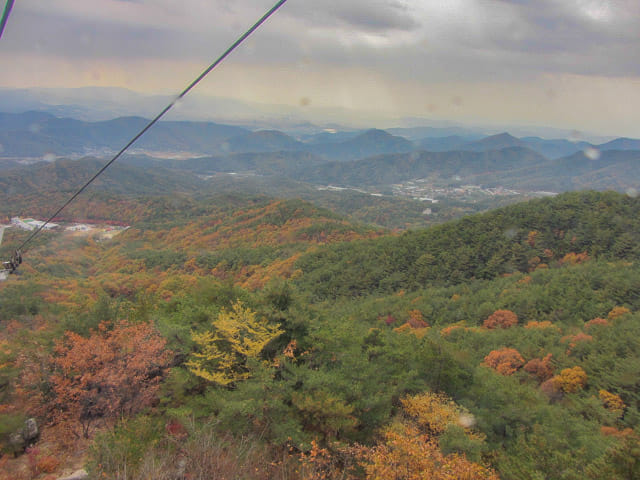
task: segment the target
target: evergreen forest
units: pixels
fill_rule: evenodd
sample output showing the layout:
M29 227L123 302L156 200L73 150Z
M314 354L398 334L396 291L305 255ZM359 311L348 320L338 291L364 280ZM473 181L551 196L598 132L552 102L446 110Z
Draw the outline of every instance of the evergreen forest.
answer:
M640 478L640 197L613 192L578 191L509 205L422 228L398 230L370 221L376 211L356 219L334 208L335 204L246 193L150 196L94 190L81 197L57 221L130 226L111 238L79 232L44 231L30 246L17 273L0 283L0 478L52 480L84 468L92 479L274 479L278 480L367 479L631 480ZM0 205L4 224L14 215L43 215L65 195L22 195ZM8 227L0 251L4 259L30 232ZM37 420L38 436L31 442L16 442L16 435L31 418Z

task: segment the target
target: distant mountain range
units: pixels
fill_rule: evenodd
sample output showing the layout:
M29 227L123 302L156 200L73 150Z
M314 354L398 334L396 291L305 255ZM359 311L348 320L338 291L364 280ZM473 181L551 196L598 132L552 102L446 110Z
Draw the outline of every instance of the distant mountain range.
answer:
M528 148L552 160L591 148L601 151L616 150L640 150L640 140L621 138L599 145L560 139L549 140L536 137L517 138L505 132L500 134L480 138L460 130L461 135L432 136L437 129L426 128L379 130L321 132L296 138L277 130L252 131L242 127L206 122L167 121L158 123L132 147L133 151L152 153L156 155L192 156L289 151L308 152L329 160L342 161L356 160L376 155L426 150L433 152L460 151L484 152L513 147ZM89 122L68 118L60 118L44 112L28 112L17 114L0 112L0 158L36 158L46 156L53 158L66 156L105 155L118 150L149 121L141 117L121 117L108 121ZM392 133L401 133L406 130L413 140ZM415 136L420 134L430 135L416 141ZM439 129L448 133L456 129Z
M379 123L380 113L374 110L367 112L341 108L326 108L313 104L306 106L258 103L212 96L198 92L192 92L171 110L167 120L180 120L211 122L241 126L253 130L279 130L296 137L314 135L324 128L344 132L367 128ZM152 118L174 98L169 94L153 94L133 91L125 88L88 86L79 88L12 88L0 87L0 110L12 113L35 111L92 122L108 120L120 117L137 116ZM475 140L503 131L508 131L517 137L536 136L547 138L568 138L574 134L571 130L542 126L520 126L510 124L506 126L463 126L433 119L406 117L395 120L396 124L386 130L393 135L401 136L412 142L418 142L425 138L460 136L468 141ZM595 143L603 143L614 138L582 132L582 139Z
M538 153L523 147L509 147L485 152L458 151L448 152L409 152L401 154L385 154L352 161L328 161L323 157L306 152L285 152L243 153L183 160L163 160L142 156L125 157L122 162L142 168L153 168L157 166L202 175L214 175L218 173L239 173L270 177L287 178L313 184L358 187L381 187L416 179L424 179L442 185L474 184L489 187L503 186L523 191L563 191L590 188L602 190L611 189L622 191L640 188L640 150L614 150L601 152L598 158L589 158L582 151L553 161Z
M620 138L598 145L561 139L549 140L536 137L517 138L507 133L477 138L467 132L433 138L434 129L416 128L408 130L414 140L379 129L360 131L328 131L294 137L277 130L251 131L245 128L208 122L158 122L134 147L131 155L119 162L122 168L132 168L132 172L114 170L113 174L125 182L138 178L140 184L130 186L133 191L142 192L150 182L141 180L136 169L150 170L160 185L172 190L191 189L202 181L194 175L210 175L222 172L284 177L313 184L351 186L383 186L415 179L427 179L451 185L457 182L487 186L503 186L527 191L538 190L562 191L583 188L612 189L640 188L640 139ZM105 157L116 151L149 121L141 117L122 117L107 121L89 122L67 118L58 118L48 113L29 112L20 114L0 113L0 178L7 188L31 181L33 187L40 187L36 178L47 178L46 184L66 185L71 173L60 179L55 166L39 166L35 178L10 177L20 159L48 160L86 156ZM85 169L91 162L83 162L72 168ZM174 174L173 184L164 178ZM428 135L419 140L414 139L420 135ZM393 129L398 134L404 129Z
M0 156L9 157L41 157L48 154L55 156L76 156L117 151L129 141L133 135L147 124L149 120L139 117L122 117L111 120L98 122L88 122L67 118L58 118L50 114L38 112L29 112L21 114L0 113L0 142L2 149ZM248 130L238 127L207 122L160 122L135 144L135 148L160 152L201 152L222 153L221 144L229 138L247 134Z
M629 189L639 190L640 184L640 150L606 150L591 158L582 152L575 153L566 157L537 164L506 170L497 175L493 174L481 174L473 176L469 180L476 183L493 185L500 184L506 185L516 189L532 189L551 190L556 192L585 189L610 190L625 191Z

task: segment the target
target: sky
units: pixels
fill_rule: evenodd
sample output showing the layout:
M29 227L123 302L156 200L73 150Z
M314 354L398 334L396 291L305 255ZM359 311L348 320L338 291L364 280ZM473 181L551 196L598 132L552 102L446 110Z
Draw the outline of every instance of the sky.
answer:
M554 127L610 135L640 137L640 2L636 0L290 0L258 31L197 88L197 94L268 106L311 121L387 127L403 124L529 125ZM269 0L17 0L0 44L0 87L122 87L147 94L172 94L181 90L276 1Z

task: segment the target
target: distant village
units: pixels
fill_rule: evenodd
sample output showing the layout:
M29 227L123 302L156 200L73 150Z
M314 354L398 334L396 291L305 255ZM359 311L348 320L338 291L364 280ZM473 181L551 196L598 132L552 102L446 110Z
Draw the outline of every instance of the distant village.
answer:
M426 179L417 179L391 185L393 194L399 196L410 197L417 200L434 203L438 203L439 199L456 199L464 201L472 201L481 197L510 196L520 195L523 193L500 186L494 187L484 187L477 185L443 186L435 185Z
M543 191L533 191L522 192L500 186L492 187L484 187L480 185L467 185L451 186L436 184L428 179L415 179L390 185L390 195L408 198L415 200L435 204L442 200L453 199L465 202L474 202L488 197L515 196L523 195L527 197L537 197L556 196L557 192ZM375 196L383 196L376 188L374 192L354 187L340 187L332 185L315 187L319 190L339 191L348 190L369 194Z
M73 232L83 234L96 234L101 239L109 239L121 232L127 230L130 226L120 225L101 225L86 223L71 223L63 225L51 222L47 224L43 221L31 218L12 217L9 224L4 227L13 227L29 231L33 231L39 228L50 231L60 231Z

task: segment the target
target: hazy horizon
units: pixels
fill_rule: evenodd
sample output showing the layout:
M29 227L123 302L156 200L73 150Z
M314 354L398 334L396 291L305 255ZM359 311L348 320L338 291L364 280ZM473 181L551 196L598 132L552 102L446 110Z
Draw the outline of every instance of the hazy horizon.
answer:
M291 0L193 92L201 97L215 97L232 105L263 106L264 115L297 118L320 124L333 122L347 125L392 127L412 118L426 125L441 124L549 127L604 136L640 137L640 127L636 120L640 105L640 5L631 1L604 2L577 0L562 3L543 1L534 4L513 0L457 0L446 2L391 0L301 3ZM178 4L169 0L94 0L91 4L78 0L59 0L54 11L48 3L29 1L16 3L0 46L0 62L8 67L0 79L0 86L8 88L44 88L119 87L150 95L174 95L273 4L271 0L250 0L234 2L187 0Z

